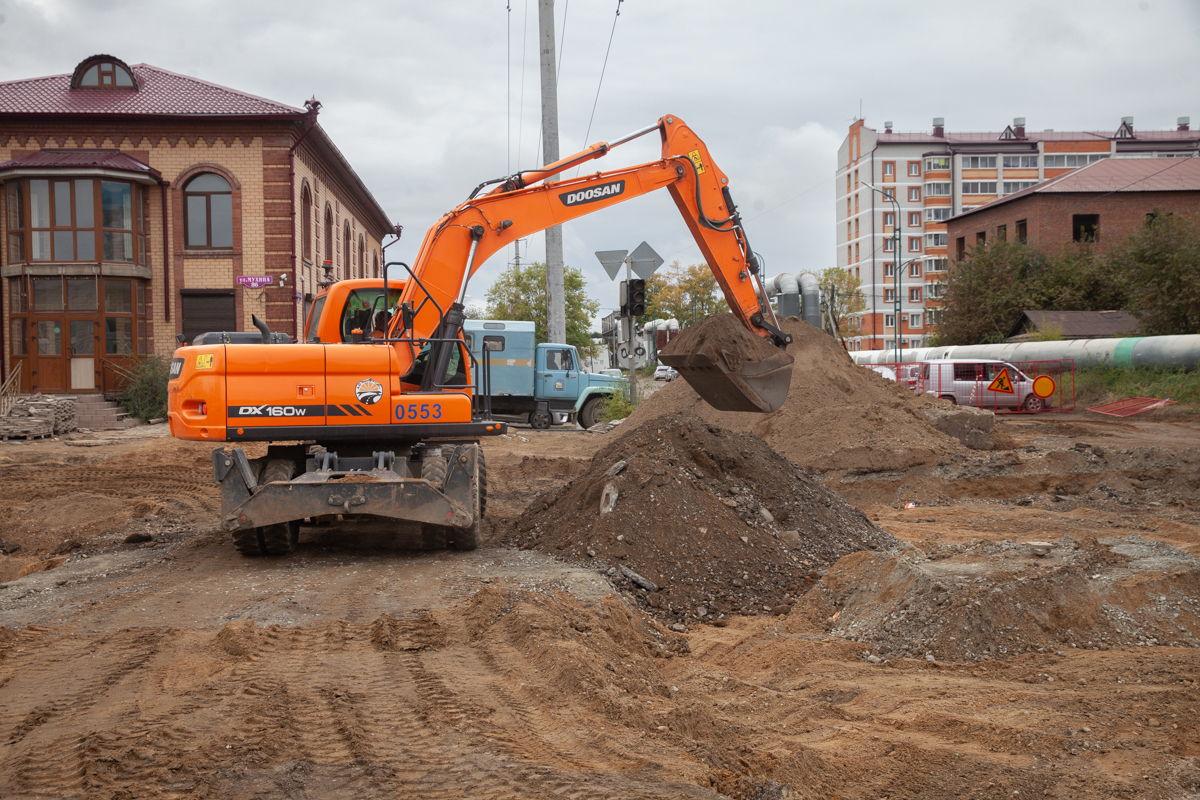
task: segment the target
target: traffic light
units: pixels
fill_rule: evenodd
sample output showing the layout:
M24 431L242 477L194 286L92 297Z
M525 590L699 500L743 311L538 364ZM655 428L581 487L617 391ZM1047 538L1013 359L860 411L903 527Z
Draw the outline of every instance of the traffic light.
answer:
M634 318L646 315L646 282L644 279L636 278L629 281L628 290L628 295L629 315Z
M629 316L629 300L628 289L626 281L619 282L619 316L622 318Z

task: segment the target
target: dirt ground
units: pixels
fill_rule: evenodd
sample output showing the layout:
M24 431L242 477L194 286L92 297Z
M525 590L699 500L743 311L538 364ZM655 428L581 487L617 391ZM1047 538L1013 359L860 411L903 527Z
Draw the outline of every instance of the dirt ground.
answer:
M850 554L819 574L783 614L729 614L719 626L688 618L681 632L653 615L642 591L588 562L498 544L526 516L530 497L555 493L590 474L593 457L622 434L521 430L486 445L490 476L488 539L475 553L421 552L378 533L304 531L298 553L283 559L242 559L215 526L218 499L208 447L164 438L162 427L139 429L103 441L0 444L0 770L0 798L102 798L643 797L825 798L1200 797L1200 668L1197 563L1200 553L1200 424L1187 418L1113 420L1079 412L1002 419L996 452L960 451L907 468L816 472L821 483L902 543L897 549ZM1028 541L1050 542L1050 553L1035 556Z

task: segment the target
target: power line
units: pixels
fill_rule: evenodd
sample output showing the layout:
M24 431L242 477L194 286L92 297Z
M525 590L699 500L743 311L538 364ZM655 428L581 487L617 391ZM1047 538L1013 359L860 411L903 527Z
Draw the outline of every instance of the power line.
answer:
M506 21L507 28L506 32L507 46L506 77L506 109L507 113L506 130L506 150L507 158L506 171L511 174L512 153L511 148L511 0L506 3Z
M523 136L523 109L525 85L526 48L527 44L528 24L528 12L529 0L526 0L524 15L524 25L522 50L521 93L519 111L519 126L517 160L517 170L520 170L521 149Z
M616 10L612 27L610 31L610 35L594 102L586 132L583 140L582 147L587 147L591 129L599 97L605 74L608 59L615 31L615 27L620 14L620 8L623 0L617 0ZM582 165L576 169L576 175L578 175Z

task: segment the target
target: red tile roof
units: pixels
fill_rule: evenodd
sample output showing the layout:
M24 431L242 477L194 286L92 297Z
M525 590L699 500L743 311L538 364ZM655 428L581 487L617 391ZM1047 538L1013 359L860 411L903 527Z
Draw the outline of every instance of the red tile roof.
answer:
M54 168L75 169L85 167L151 174L157 176L158 171L128 155L117 151L46 149L20 158L0 163L0 171L34 168Z
M959 219L969 214L1038 193L1090 193L1200 191L1200 157L1185 158L1111 158L1100 160L991 202L965 211L951 219Z
M1000 139L1001 132L950 132L940 138L926 132L878 133L878 143L933 143L950 145L969 144L992 144L1002 148L1045 141L1109 141L1115 138L1115 132L1103 131L1048 131L1038 132L1028 131L1021 139ZM1147 144L1161 142L1194 143L1200 140L1200 130L1137 130L1133 139L1118 139L1121 144Z
M107 116L148 115L185 116L295 116L305 114L303 110L146 64L131 66L139 89L70 89L71 74L59 75L0 83L0 117L10 115L91 115Z

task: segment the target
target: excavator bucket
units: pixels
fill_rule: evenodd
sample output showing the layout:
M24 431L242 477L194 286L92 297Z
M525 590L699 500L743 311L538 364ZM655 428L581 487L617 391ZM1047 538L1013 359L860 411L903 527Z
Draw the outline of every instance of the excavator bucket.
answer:
M728 351L721 351L715 355L703 352L659 354L659 360L664 364L673 367L706 402L717 410L768 413L776 411L783 405L789 390L794 360L788 353L782 352L759 361L742 361Z

